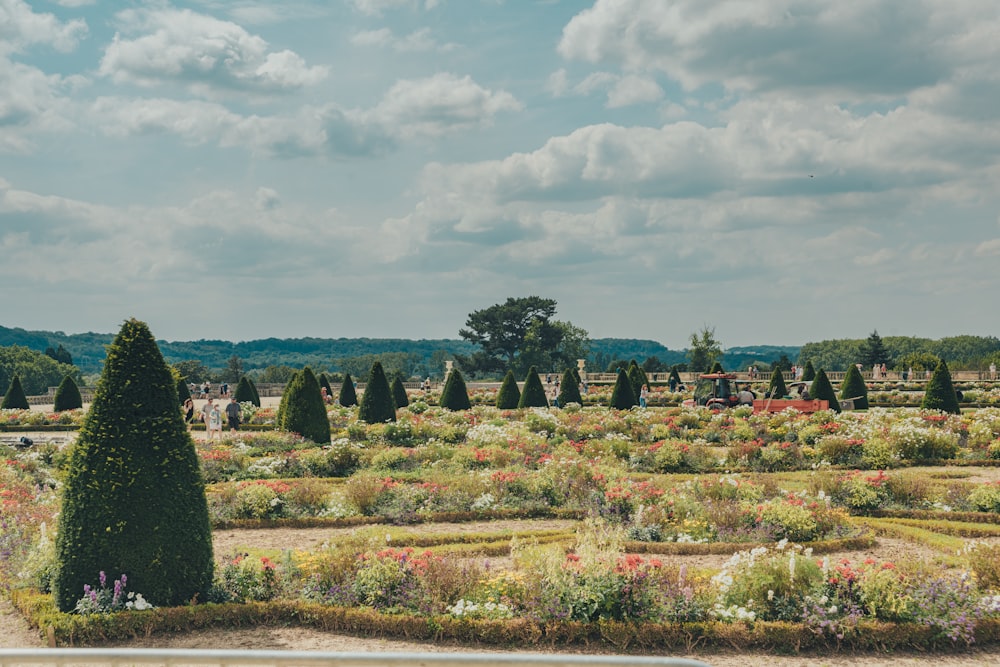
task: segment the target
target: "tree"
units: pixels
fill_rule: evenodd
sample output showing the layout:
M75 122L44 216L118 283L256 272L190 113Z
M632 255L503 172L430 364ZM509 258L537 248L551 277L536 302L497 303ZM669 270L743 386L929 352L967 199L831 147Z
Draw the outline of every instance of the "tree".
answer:
M811 381L815 380L816 372L811 360L807 360L803 369L802 380L805 381Z
M646 358L642 364L642 369L648 373L652 373L665 372L669 371L669 367L666 363L661 361L657 356L653 355Z
M259 393L255 383L253 379L249 377L246 377L248 383L253 395L252 402L257 408L261 407L261 401Z
M710 368L722 355L721 344L715 339L715 329L705 326L698 332L692 333L690 339L691 345L688 351L689 369L693 372L703 373Z
M396 422L396 410L389 384L380 362L376 361L373 364L362 396L358 415L358 419L369 424Z
M240 379L233 394L237 402L240 403L249 402L259 407L256 401L259 401L254 392L251 386L251 382L247 376L240 377Z
M59 412L82 408L83 403L80 391L78 386L71 375L67 375L60 384L57 389L54 398L54 404L53 408L55 412Z
M339 394L338 402L344 407L350 407L358 404L356 391L350 373L345 373L343 382Z
M454 411L469 410L471 406L466 385L463 377L461 373L457 368L453 368L447 377L443 388L440 403L441 407Z
M126 322L108 349L104 367L89 411L70 456L64 484L55 548L57 566L52 588L58 609L69 612L83 595L84 585L95 585L101 571L112 581L126 574L129 590L141 593L152 605L173 606L205 600L213 581L213 552L207 503L197 454L178 407L175 380L146 324L133 319Z
M289 394L288 390L298 374L296 371L285 386L275 414L275 420L276 428L283 429L284 425L285 413L287 409Z
M670 370L670 374L668 377L668 386L671 391L675 391L681 384L683 384L680 377L678 368L675 367Z
M562 375L558 400L560 406L564 407L570 403L575 403L581 405L583 402L579 387L580 381L577 374L573 368L567 368Z
M542 383L535 367L531 366L528 371L518 404L518 408L547 407L549 404Z
M26 410L30 408L27 398L21 384L20 376L15 374L0 405L0 409L19 409Z
M325 405L322 398L318 381L311 369L307 366L292 379L285 389L282 399L284 407L280 417L279 429L300 434L305 438L320 444L330 445L330 426Z
M228 358L226 369L220 374L221 381L230 384L237 384L244 373L243 362L239 355L234 354Z
M869 369L876 364L890 364L890 356L881 338L875 329L861 345L859 351L860 355L859 358L864 367Z
M772 373L768 390L767 395L773 398L781 398L787 394L787 388L785 384L782 371L779 369L774 369Z
M46 348L45 355L60 363L71 365L73 362L72 357L69 352L65 349L61 343L55 349L50 346Z
M778 369L784 371L790 371L792 366L791 360L789 358L786 354L781 354L779 358L771 364L771 369Z
M856 365L851 365L848 369L847 373L841 385L840 399L855 399L853 403L855 410L866 410L870 407L867 395L867 387L861 374Z
M188 399L192 397L187 383L183 378L177 377L175 383L176 389L178 396L178 402L182 405Z
M533 363L544 363L548 368L554 361L569 357L585 359L588 339L586 332L566 322L552 322L556 309L556 301L535 296L520 298L508 298L506 302L470 313L464 328L459 331L461 337L481 348L469 357L460 359L461 366L474 371L519 370Z
M820 368L817 372L816 377L811 386L810 392L813 399L829 401L829 409L839 413L841 410L840 405L835 392L826 374L824 369Z
M325 372L321 373L318 379L320 384L321 389L326 389L327 393L327 396L333 397L333 391L328 377Z
M171 365L176 371L181 379L198 384L202 383L209 379L209 369L204 366L201 361L195 360L186 360L174 363Z
M57 386L67 374L72 374L76 380L80 380L79 370L73 366L61 363L36 350L17 345L6 347L0 347L0 392L6 392L14 375L18 375L23 392L27 395L38 395L46 393L48 388Z
M628 410L639 404L633 391L631 384L625 371L621 369L618 373L611 397L610 408L620 410Z
M513 371L508 370L506 374L497 395L496 403L496 407L501 410L511 410L517 408L520 400L521 394L516 381Z
M721 374L725 373L724 368L720 361L715 361L712 365L710 372L712 374Z
M626 372L633 390L633 395L638 397L643 385L648 385L648 380L645 374L638 365L635 360L632 360Z
M287 384L295 373L296 369L286 365L274 366L276 365L268 365L258 376L257 381L266 384Z
M394 403L397 408L407 407L409 404L407 393L402 378L396 374L391 385L391 391Z
M938 410L953 414L959 414L960 410L957 396L946 361L942 359L938 364L928 382L921 405L922 409Z

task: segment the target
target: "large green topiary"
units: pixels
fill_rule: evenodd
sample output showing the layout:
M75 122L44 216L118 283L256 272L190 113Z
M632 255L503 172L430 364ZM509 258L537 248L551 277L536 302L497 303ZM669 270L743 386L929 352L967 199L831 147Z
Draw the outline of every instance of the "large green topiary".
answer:
M949 413L956 414L960 413L957 394L954 388L950 372L945 361L942 359L935 369L927 385L921 407L927 409L939 410Z
M81 394L78 386L72 376L66 375L58 387L54 397L54 411L57 412L82 408L83 403Z
M257 408L261 407L261 401L259 393L255 383L252 378L247 377L247 381L251 390L253 394L252 402Z
M338 401L342 407L350 407L358 404L357 396L353 380L350 373L345 373L339 394Z
M259 400L256 396L251 383L248 377L242 376L239 381L233 395L238 403L250 402L256 405Z
M21 409L25 410L29 409L29 404L21 383L19 375L15 373L0 406L0 409Z
M772 372L771 380L768 388L767 395L773 398L780 398L786 395L788 390L785 384L782 371L780 368L776 367Z
M518 404L518 408L545 407L549 405L543 386L535 366L531 366L528 371Z
M191 398L190 390L186 381L182 378L177 378L176 383L176 388L179 404L183 404L187 399Z
M205 600L213 580L212 540L205 492L195 448L179 411L175 382L146 324L133 319L126 322L109 348L92 404L70 455L64 484L56 543L57 570L52 586L58 609L69 612L83 595L85 585L97 586L100 572L105 572L109 583L127 574L127 590L140 593L155 606L173 606Z
M857 366L852 364L849 368L842 383L839 399L855 399L853 403L855 410L868 410L869 404L867 393L867 387Z
M401 377L397 375L393 380L391 386L391 391L394 403L397 408L403 408L408 406L409 402L405 386Z
M457 368L453 368L448 374L441 394L440 405L443 408L454 411L467 410L471 408L471 403L469 399L467 388L463 377Z
M805 381L815 381L816 372L811 361L812 360L807 360L803 369L802 380Z
M825 400L829 402L829 409L839 412L841 411L840 405L835 392L826 374L824 369L820 368L817 372L810 389L812 399Z
M562 376L558 401L560 406L564 407L570 403L574 403L582 405L583 401L579 388L579 381L576 374L573 369L566 369Z
M627 370L627 375L633 390L633 394L638 397L643 385L648 385L648 379L642 368L637 364L636 360L633 359L630 363Z
M628 378L625 370L620 370L617 375L616 381L612 392L610 405L611 409L628 410L637 405L638 401L632 389L631 383Z
M496 407L501 410L511 410L517 408L520 400L521 393L512 370L508 370L504 378L497 395L496 403Z
M374 361L360 403L358 419L369 424L396 422L396 411L390 387L382 366L379 361Z
M668 377L668 386L671 391L675 391L682 383L679 373L676 368L672 368Z
M282 399L283 407L278 424L281 430L297 433L314 442L325 445L330 444L330 425L317 378L308 366L296 373L286 387Z
M277 408L275 414L275 424L278 429L284 429L284 421L288 403L289 395L288 389L292 384L294 382L299 371L293 371L291 376L285 386Z
M712 366L709 372L711 374L720 374L725 373L724 369L720 361L716 361Z
M333 397L333 392L331 384L330 386L329 378L325 372L319 375L318 379L321 389L325 388L327 391L327 395Z

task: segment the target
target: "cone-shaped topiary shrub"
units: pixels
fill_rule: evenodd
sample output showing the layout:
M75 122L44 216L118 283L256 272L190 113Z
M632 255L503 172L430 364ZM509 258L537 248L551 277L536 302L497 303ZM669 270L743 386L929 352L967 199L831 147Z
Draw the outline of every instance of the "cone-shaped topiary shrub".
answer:
M520 400L521 393L512 370L508 370L504 378L497 395L496 404L497 408L503 410L511 410L517 408Z
M405 386L401 377L397 375L394 379L391 385L391 391L394 403L397 408L403 408L408 406L409 402Z
M82 398L78 386L72 376L68 375L63 378L57 389L54 398L54 411L57 412L82 408Z
M570 403L582 404L583 403L576 374L573 369L566 369L562 376L561 380L560 391L558 397L559 405L563 407Z
M812 360L807 360L805 365L803 369L802 380L805 381L815 381L816 372L811 361Z
M325 372L321 373L318 379L321 389L324 388L327 390L327 395L332 397L333 395L332 388L330 384L329 379Z
M825 400L829 401L829 409L839 412L841 411L840 405L835 392L826 374L824 369L821 368L817 371L816 376L810 389L812 399Z
M0 409L29 409L29 404L20 380L19 375L15 374L0 405Z
M255 400L255 395L250 382L246 376L242 376L239 381L233 395L238 403L250 402L256 405Z
M340 391L338 401L342 407L350 407L358 404L356 391L354 386L354 382L349 373L345 373L344 379Z
M247 377L247 381L249 385L253 395L252 403L257 407L261 407L261 401L259 393L255 383L251 378Z
M639 404L632 388L631 384L624 370L620 370L617 375L616 382L612 391L610 407L614 409L623 410L627 410Z
M867 410L869 406L867 394L867 388L860 372L854 364L851 364L842 383L839 399L849 399L854 398L854 410Z
M535 366L531 366L528 371L518 404L518 408L543 407L548 407L548 402L545 391Z
M783 374L780 368L775 368L772 372L770 383L768 388L767 395L773 398L781 398L787 394L787 388L784 381Z
M467 410L471 408L471 403L468 394L467 388L463 377L457 368L453 368L448 374L442 392L440 403L440 407L454 411Z
M676 368L672 368L670 374L668 378L668 385L675 389L683 383Z
M374 361L360 403L358 419L369 424L392 422L396 421L395 405L390 387L382 366L379 361Z
M712 366L709 372L711 374L716 374L725 372L721 362L716 361Z
M308 366L294 376L286 387L282 398L283 408L279 425L281 430L297 433L314 442L325 445L330 444L330 427L325 405L322 398L318 381Z
M183 404L187 399L191 398L190 390L186 381L182 378L178 378L176 381L176 389L178 396L178 400L179 404Z
M957 396L946 362L942 359L935 369L927 385L921 407L925 409L932 409L954 414L960 414Z
M64 484L56 543L56 573L52 585L57 608L69 612L83 595L85 585L97 586L99 574L104 571L109 583L127 575L127 591L141 593L145 599L156 606L173 606L205 600L213 581L213 554L208 509L197 454L178 407L176 384L147 325L134 319L127 321L109 348L92 404L70 455Z
M648 385L648 380L645 373L635 360L632 360L629 365L627 371L627 375L632 387L634 396L638 397L642 387L644 384Z
M286 384L279 402L279 404L275 414L275 424L278 429L284 429L284 417L287 407L289 394L288 390L294 381L300 371L294 371Z

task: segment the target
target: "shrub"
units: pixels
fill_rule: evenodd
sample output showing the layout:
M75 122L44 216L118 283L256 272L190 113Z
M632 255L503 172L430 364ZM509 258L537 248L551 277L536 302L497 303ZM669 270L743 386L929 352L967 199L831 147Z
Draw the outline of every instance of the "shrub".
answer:
M517 408L548 407L548 402L545 391L535 366L531 366L528 371Z
M771 551L761 547L748 552L741 552L733 556L713 579L719 586L720 598L714 615L724 618L739 616L738 609L760 620L799 620L807 596L823 582L824 575L815 559L801 552L797 545L786 547L785 542L781 542Z
M840 399L854 399L854 409L859 410L867 410L869 407L867 392L867 387L856 365L851 364L843 381L840 394Z
M787 394L787 388L785 384L782 372L780 368L775 368L772 373L768 390L768 395L775 398L781 398Z
M985 483L974 488L967 497L968 504L976 511L997 513L1000 512L1000 486L996 483Z
M829 409L839 413L841 410L836 394L826 374L824 369L820 368L817 372L816 378L811 386L811 394L813 399L824 400L829 401Z
M260 407L259 398L254 390L248 377L244 376L240 378L235 390L234 395L238 403L250 402L257 407Z
M610 408L620 410L628 410L639 404L625 371L619 371L616 380L612 393L610 403Z
M816 372L814 368L811 360L807 360L804 367L802 377L802 381L815 381Z
M15 374L0 406L0 409L21 409L25 410L29 409L29 403L22 387L19 375Z
M325 388L327 392L327 396L333 397L333 393L332 388L330 384L329 379L325 372L322 372L318 378L321 389Z
M82 408L82 398L78 387L73 377L67 374L63 379L56 391L54 398L54 411L57 412Z
M496 403L496 407L501 410L509 410L517 408L520 400L521 393L512 370L508 370L504 378L497 395Z
M108 349L103 372L91 407L72 452L66 473L56 544L58 572L53 583L56 604L62 611L72 610L85 586L98 571L128 576L130 586L144 594L153 605L172 606L207 597L213 574L212 543L207 504L196 451L177 405L175 382L146 324L133 319L126 322Z
M280 415L278 425L281 430L297 433L314 442L322 444L330 444L330 426L317 379L309 367L305 367L302 371L296 373L285 389L282 399L283 409Z
M178 403L183 404L187 399L191 398L191 396L188 384L183 378L178 378L176 382L176 387L178 398Z
M392 422L396 421L395 407L390 388L380 361L375 361L372 366L361 401L358 416L359 420L369 424ZM324 408L324 420L326 418Z
M634 358L630 363L626 371L630 383L632 387L633 393L638 398L642 385L647 384L648 386L648 380L644 371L638 365Z
M560 406L565 407L570 403L574 403L582 405L583 401L579 389L579 381L574 370L568 368L562 375L559 395L558 400Z
M923 409L938 410L953 414L960 414L958 400L946 362L942 359L938 364L929 380L921 406Z
M351 377L350 373L345 373L339 394L338 402L344 407L349 407L358 405L357 396L353 380Z
M258 390L255 383L252 378L247 377L247 380L253 395L252 403L257 407L261 407L261 402Z
M391 385L391 392L396 408L403 408L408 406L409 402L406 390L402 379L397 375L394 379Z
M471 406L466 385L460 371L453 367L446 380L442 392L440 403L441 407L454 411L469 410Z

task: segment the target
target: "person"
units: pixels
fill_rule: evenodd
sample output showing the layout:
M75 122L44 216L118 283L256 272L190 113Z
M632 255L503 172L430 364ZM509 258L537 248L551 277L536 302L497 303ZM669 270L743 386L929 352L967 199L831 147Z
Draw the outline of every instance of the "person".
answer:
M423 391L426 393L430 392L431 386L431 380L429 376L427 376L424 381L422 387Z
M221 387L220 388L220 392L222 397L228 397L229 393L229 387L228 383L222 383Z
M326 404L330 403L330 397L326 388L327 387L321 387L321 396L323 400L324 404Z
M810 398L809 393L804 383L798 387L798 398L802 400L809 400Z
M222 412L217 405L213 404L208 414L207 431L209 440L221 436L222 424Z
M997 380L997 368L996 363L991 363L989 367L990 380Z
M639 399L639 404L640 408L646 408L649 392L648 386L645 384L643 384L640 390Z
M931 376L931 372L930 368L926 368L925 371L925 379L929 379Z
M908 367L906 379L910 381L912 381L914 378L912 366L911 366L909 367Z
M880 367L878 363L873 364L872 371L872 380L876 380L880 379Z
M748 385L744 385L738 394L738 403L741 405L748 405L752 406L754 401L755 397L752 391L750 390Z
M557 388L553 387L550 392L551 396L550 402L552 407L559 408L558 393Z
M239 403L236 400L235 396L232 396L230 401L225 410L227 421L231 431L235 431L239 429L241 412Z
M880 377L886 380L887 376L887 367L885 363L882 363L880 367Z
M195 408L193 400L189 397L184 401L183 405L185 422L188 426L190 431L190 425L193 421L195 412Z

